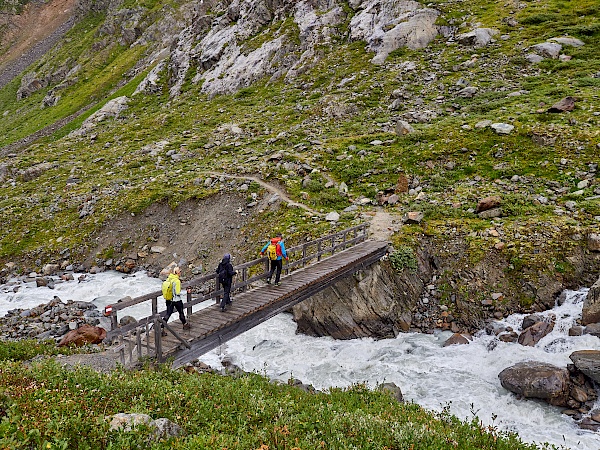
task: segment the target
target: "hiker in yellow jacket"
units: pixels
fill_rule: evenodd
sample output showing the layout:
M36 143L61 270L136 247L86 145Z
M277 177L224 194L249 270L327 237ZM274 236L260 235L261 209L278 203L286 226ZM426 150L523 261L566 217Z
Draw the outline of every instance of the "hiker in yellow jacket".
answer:
M190 325L185 318L183 304L181 297L181 283L180 278L181 270L179 267L175 267L169 274L167 280L172 290L172 299L165 299L167 308L165 317L163 321L167 322L175 309L177 310L184 329L189 329ZM163 327L162 335L166 335L166 332Z

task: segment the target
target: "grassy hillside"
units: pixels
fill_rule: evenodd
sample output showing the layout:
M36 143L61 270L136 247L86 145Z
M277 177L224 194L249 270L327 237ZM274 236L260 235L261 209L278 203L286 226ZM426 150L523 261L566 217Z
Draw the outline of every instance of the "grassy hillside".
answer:
M572 193L599 153L597 95L600 79L598 7L594 0L565 3L552 0L523 3L521 9L480 1L459 4L441 1L434 2L446 23L478 22L501 31L495 43L477 50L449 44L441 37L423 51L397 50L383 66L373 66L362 42L348 43L344 38L323 50L328 54L316 67L292 82L259 83L234 94L207 98L192 81L188 82L179 98L169 99L165 85L161 94L132 96L122 119L106 121L94 131L94 138L70 138L66 135L110 98L131 94L145 74L131 70L145 50L144 46L124 47L107 41L98 31L105 17L94 13L73 29L63 45L31 69L37 73L50 73L61 66L80 67L71 84L60 91L61 99L55 107L39 108L51 85L17 102L18 78L0 92L0 144L10 144L88 105L91 109L52 136L0 159L10 172L0 189L0 209L5 220L0 237L0 257L7 259L43 248L46 256L66 247L75 249L109 218L124 212L138 212L152 202L167 198L173 205L187 198L202 197L213 193L193 181L213 170L232 173L255 173L284 184L291 195L324 212L343 209L359 196L374 198L378 191L394 186L400 173L418 180L427 197L424 201L405 194L397 211L424 210L429 231L440 232L447 226L477 230L487 225L471 213L478 198L499 193L505 197L505 225L543 223L554 226L598 230L600 206L594 196L599 187L595 179L576 197ZM585 41L582 47L564 47L563 51L571 60L546 59L537 65L524 60L526 47L565 34ZM399 137L389 125L404 112L419 109L436 113L427 123L414 123L415 133ZM165 173L166 156L152 157L140 149L163 139L169 142L164 149L184 154L175 172ZM283 161L305 163L319 171L303 184L303 176L267 161L276 152L283 152ZM544 111L565 96L577 97L575 111L555 115ZM505 136L475 125L484 120L513 124L516 130ZM552 182L566 188L552 205L532 201L536 195L547 196ZM84 199L92 194L98 201L94 214L79 220L78 211ZM328 178L349 185L350 197L340 196L336 189L323 189ZM23 171L44 162L50 167L33 180L23 179ZM241 137L216 131L224 123L236 123L245 131ZM556 210L570 200L577 201L577 214L556 214ZM388 109L396 90L401 90L404 100L399 112ZM474 98L463 98L456 93L465 84L479 88ZM288 211L289 221L304 222L297 211ZM551 145L538 145L537 135L555 142ZM75 176L81 182L67 187L67 178ZM147 15L159 6L146 1ZM519 24L507 25L509 13ZM415 63L415 70L406 70L406 62ZM523 182L510 184L516 174ZM120 186L118 199L113 195L115 186ZM355 218L345 213L343 221Z
M521 443L516 436L499 433L492 427L484 427L475 416L471 421L462 422L447 412L431 413L414 404L397 402L390 394L369 390L361 385L319 393L308 393L296 387L271 383L259 374L245 374L229 377L208 373L173 371L163 368L125 373L119 370L107 375L99 374L89 369L65 370L52 361L38 362L25 367L18 355L31 354L32 343L0 344L0 355L10 355L14 361L0 360L0 447L15 449L133 449L140 448L213 449L218 448L241 449L349 449L415 448L422 449L536 449L535 445ZM131 432L109 430L111 416L122 411L150 415L153 419L166 418L184 428L185 435L173 439L153 441L148 427L139 426ZM25 353L22 348L24 344L30 347Z
M39 108L51 85L17 102L18 78L0 92L0 144L12 143L85 107L93 107L56 134L0 160L12 172L0 189L0 207L6 222L0 237L0 257L7 258L44 248L45 257L65 247L76 248L109 218L123 212L138 212L150 203L167 197L171 203L212 194L193 181L213 170L240 173L255 173L282 182L293 196L322 211L340 210L359 195L374 198L378 191L394 186L399 172L417 180L428 196L424 201L405 195L397 212L413 209L424 210L429 230L442 230L446 226L474 229L487 226L471 212L478 198L499 193L505 196L505 222L520 224L540 223L597 230L600 205L593 197L599 186L594 179L581 195L572 196L579 181L597 159L599 141L596 105L600 66L598 51L600 28L597 2L581 0L568 7L558 0L527 4L513 15L519 26L505 24L510 9L492 2L471 2L468 6L436 1L445 21L481 22L509 36L479 50L448 44L442 37L423 51L397 50L383 66L373 66L362 42L348 44L344 38L330 47L320 64L291 83L260 83L236 93L209 98L199 92L200 86L188 82L179 98L169 100L166 87L157 95L133 97L121 120L108 120L94 132L94 139L65 137L111 97L130 95L144 75L131 70L144 52L144 46L122 47L98 33L105 16L94 14L73 28L64 44L31 69L37 73L50 73L58 68L81 66L70 85L60 91L61 99L55 107ZM563 34L583 39L584 47L565 47L562 52L573 58L568 61L546 59L535 66L523 60L526 47ZM298 173L268 162L269 156L283 151L283 161L304 163L350 188L350 198L339 195L335 189L322 189L327 178L315 173L304 187ZM396 136L387 124L408 111L418 109L435 112L429 122L412 124L417 131L407 136ZM141 150L148 144L168 140L163 152L179 151L184 157L175 174L164 170L168 157L153 158ZM556 198L558 208L570 200L577 201L577 214L556 214L556 206L532 201L536 195L548 196L550 182L565 188ZM508 137L474 126L482 120L511 123L516 128ZM545 112L548 106L568 95L578 98L574 112L555 114ZM91 194L99 201L95 214L80 221L77 210ZM228 136L216 130L224 123L237 123L244 131L243 136ZM52 167L28 181L19 174L43 162ZM400 89L406 100L398 112L388 109L393 92ZM456 92L466 83L479 89L473 98L459 97ZM64 187L73 174L81 181L74 186ZM110 186L126 186L116 199ZM536 136L552 141L552 145L537 145ZM524 181L510 187L514 174ZM405 70L406 62L415 63L415 70ZM149 14L159 5L147 4Z

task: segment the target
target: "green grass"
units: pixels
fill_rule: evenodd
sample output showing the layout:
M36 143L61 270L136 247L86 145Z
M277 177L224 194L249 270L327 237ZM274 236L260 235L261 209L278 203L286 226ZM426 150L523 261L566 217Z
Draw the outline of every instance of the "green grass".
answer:
M522 443L517 436L500 432L493 427L483 426L476 417L463 422L444 410L440 413L430 412L412 403L398 403L388 394L357 385L344 389L335 388L323 393L309 393L289 385L272 383L259 374L245 374L234 377L173 371L163 367L132 372L115 371L106 376L85 368L65 370L52 361L34 363L29 365L3 360L0 365L0 447L16 449L43 448L113 449L152 448L195 449L199 448L280 449L322 448L339 449L355 448L368 449L395 448L446 449L537 449L535 445ZM183 437L147 444L151 431L142 425L129 432L108 430L111 415L124 412L149 414L152 419L166 418L180 425L186 431Z

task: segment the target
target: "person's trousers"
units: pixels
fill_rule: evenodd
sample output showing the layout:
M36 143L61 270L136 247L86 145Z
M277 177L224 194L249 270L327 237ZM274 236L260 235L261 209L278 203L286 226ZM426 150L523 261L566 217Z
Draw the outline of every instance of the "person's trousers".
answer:
M169 318L173 313L176 308L179 314L179 319L181 320L182 324L186 324L186 319L184 313L183 303L180 299L179 301L166 301L167 310L166 311L166 315L164 318L165 322L168 322Z
M221 309L225 309L226 305L231 303L230 295L231 287L231 282L227 283L221 283L222 286L224 291L223 297L222 297L220 305Z
M275 283L279 283L282 270L283 263L283 259L279 259L275 260L271 260L270 263L270 271L268 277L268 281L270 282L274 273L275 273Z

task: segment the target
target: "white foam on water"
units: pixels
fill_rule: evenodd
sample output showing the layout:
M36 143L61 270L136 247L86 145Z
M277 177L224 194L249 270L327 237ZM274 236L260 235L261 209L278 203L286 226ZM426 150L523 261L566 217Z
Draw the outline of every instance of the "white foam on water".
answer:
M319 389L365 383L372 387L384 382L393 382L401 388L405 398L429 409L440 411L446 406L458 417L469 420L475 415L486 425L497 426L500 430L515 432L526 442L546 442L579 450L600 450L600 434L578 429L572 419L560 413L560 409L535 400L520 400L501 386L497 375L504 369L521 361L532 360L546 362L562 367L570 363L569 355L576 350L599 348L598 338L590 335L568 337L568 330L581 315L581 309L587 290L567 291L565 303L542 315L555 314L557 321L553 331L532 348L513 343L504 343L482 332L476 335L469 345L442 346L451 333L433 334L403 333L394 339L374 340L369 338L341 341L327 337L317 338L296 334L296 326L289 314L281 314L201 357L201 361L220 369L222 359L227 358L246 371L254 371L284 382L296 378ZM129 277L117 272L105 272L87 276L84 282L73 281L56 284L55 290L36 286L34 282L19 285L18 292L12 292L14 284L0 286L0 316L15 308L30 308L49 301L56 295L63 300L93 301L100 309L127 295L134 297L160 290L160 280L138 273ZM151 315L148 301L143 307L136 307L123 313L139 318ZM524 315L514 315L501 322L519 331Z

